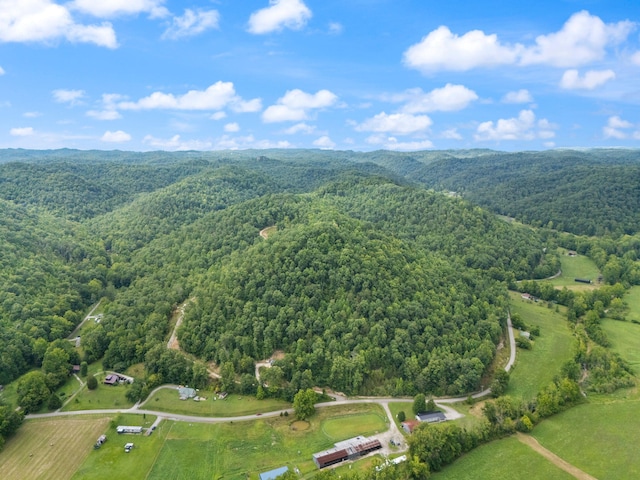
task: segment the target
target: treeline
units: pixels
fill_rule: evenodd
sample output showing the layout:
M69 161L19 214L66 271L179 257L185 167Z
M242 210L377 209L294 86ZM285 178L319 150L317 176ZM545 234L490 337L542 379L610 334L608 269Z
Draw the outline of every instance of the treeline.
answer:
M515 218L525 223L539 227L546 227L581 235L611 235L634 234L640 231L640 197L637 193L640 182L640 167L637 162L640 154L637 150L619 150L566 151L538 152L498 153L470 158L445 159L428 164L421 173L414 174L423 184L433 188L456 191L468 199L497 213Z

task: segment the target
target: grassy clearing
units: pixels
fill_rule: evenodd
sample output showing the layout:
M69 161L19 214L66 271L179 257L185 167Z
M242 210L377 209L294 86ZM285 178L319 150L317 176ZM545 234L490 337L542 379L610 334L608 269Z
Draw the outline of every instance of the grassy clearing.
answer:
M199 392L199 394L205 396L208 400L197 402L190 400L179 400L178 391L172 388L163 388L155 393L143 404L143 408L181 414L220 417L226 417L248 415L257 413L289 409L292 405L279 399L270 399L258 400L254 397L242 395L229 395L225 400L214 400L214 392Z
M562 273L561 276L550 281L555 287L566 287L572 290L580 290L596 288L596 281L600 273L597 267L593 261L584 255L578 255L574 257L569 257L563 249L560 256ZM593 280L593 285L586 284L582 284L575 282L575 278L584 278Z
M92 391L85 386L69 403L62 408L63 411L73 411L99 409L108 409L115 408L119 409L132 407L133 403L126 399L125 394L127 390L128 386L122 385L110 386L102 384L102 380L104 379L104 375L98 375L98 388Z
M514 436L504 439L495 441L480 447L470 452L440 472L432 475L432 480L473 480L480 479L503 480L570 480L574 478L560 469L525 445L521 444Z
M328 438L337 440L361 435L368 436L383 432L388 429L387 417L383 414L369 413L365 413L360 415L350 415L346 423L342 417L334 417L323 422L322 427L322 431Z
M544 302L535 303L521 299L520 294L511 291L511 312L519 314L527 325L540 327L540 336L535 339L532 350L518 349L515 367L512 371L507 394L528 399L533 398L541 388L550 383L555 375L559 373L562 364L571 359L574 340L562 308L557 313L554 308L548 308Z
M638 324L610 319L602 319L601 325L611 344L610 348L621 356L625 360L629 363L636 375L640 374L640 325Z
M633 286L625 295L624 299L627 303L629 307L629 310L626 315L627 320L631 321L632 320L640 321L640 286Z
M544 421L533 430L533 435L542 445L573 465L601 480L640 479L640 458L637 447L640 442L640 430L636 421L640 405L640 399L636 394L624 399L621 394L615 397L597 397L588 403L580 405Z
M396 424L401 433L406 435L403 429L402 430L401 422L398 421L398 412L403 411L407 420L413 418L412 406L412 402L390 402L388 405L393 417Z
M101 448L90 453L80 467L75 470L71 471L74 480L86 479L97 480L110 480L115 478L144 479L153 465L156 456L163 444L169 426L162 422L151 436L141 435L118 435L115 429L116 425L128 425L149 427L156 417L130 414L116 416L109 427L103 431L107 436L107 441ZM124 445L131 441L135 446L129 454L124 451Z
M385 414L380 406L371 403L323 408L309 420L309 428L305 430L294 430L291 425L296 421L292 416L257 419L249 422L228 422L217 424L209 424L163 421L150 437L138 435L116 435L111 427L107 433L109 439L102 448L91 453L74 476L74 480L86 479L107 480L115 478L140 479L226 479L257 480L259 473L286 465L299 468L303 475L309 475L317 471L312 459L312 453L332 447L333 443L351 437L363 420L371 416L381 417ZM119 416L113 423L137 425L144 420L148 426L153 420L149 415L145 421L141 415L128 414ZM333 430L338 438L329 438L324 432L326 424L336 417L341 419L342 428ZM124 453L123 446L128 441L134 442L136 446L129 454ZM363 468L358 462L353 468Z
M93 446L96 440L107 428L109 418L91 418L86 416L81 418L52 419L27 421L10 440L0 454L0 477L4 480L44 479L49 480L62 480L71 478L73 474L93 450Z

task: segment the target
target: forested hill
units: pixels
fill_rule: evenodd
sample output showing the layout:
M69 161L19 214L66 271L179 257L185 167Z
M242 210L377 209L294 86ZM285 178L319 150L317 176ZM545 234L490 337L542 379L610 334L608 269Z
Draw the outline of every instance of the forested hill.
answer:
M512 217L536 226L544 226L583 235L632 234L640 232L640 150L597 150L583 151L559 150L547 152L498 153L471 158L450 158L429 163L419 172L414 172L414 177L428 187L458 192L466 198L495 212Z
M83 349L87 362L103 358L105 367L119 369L144 360L148 352L166 341L169 317L174 306L190 298L206 308L192 311L183 334L185 346L195 353L220 362L231 362L239 372L277 347L290 353L282 366L289 381L298 370L308 370L317 383L335 383L349 391L411 394L419 389L450 393L474 389L492 358L504 313L506 284L516 279L545 277L558 271L555 255L543 255L544 241L535 231L506 223L468 202L426 190L404 175L416 166L434 164L441 153L425 152L412 159L403 154L336 152L245 152L145 154L87 152L85 160L79 152L21 153L27 160L0 162L0 193L3 221L3 286L2 335L7 340L0 347L5 382L40 364L47 343L67 335L80 319L80 312L99 297L105 298L104 322L82 335ZM248 310L221 324L212 312L236 307L240 301ZM259 267L269 272L268 283L242 293ZM260 329L238 337L264 308L268 314ZM277 226L277 233L266 242L257 233L267 226ZM348 364L352 377L338 379L336 372ZM374 335L386 334L387 344L374 346ZM389 170L395 161L411 167L394 173ZM332 339L350 333L351 341L338 345ZM421 318L418 329L409 326L411 318ZM337 303L350 309L335 315ZM313 322L312 331L304 332L305 322ZM1 157L7 160L12 152L3 151ZM291 302L282 307L282 294ZM414 380L402 383L407 374Z

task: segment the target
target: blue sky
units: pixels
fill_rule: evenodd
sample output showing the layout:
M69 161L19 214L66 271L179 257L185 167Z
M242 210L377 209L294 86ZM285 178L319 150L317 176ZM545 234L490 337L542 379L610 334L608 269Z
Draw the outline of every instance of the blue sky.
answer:
M59 148L141 150L207 150L261 148L318 148L343 150L485 148L505 150L536 150L567 147L640 147L640 4L637 0L471 1L448 2L421 0L0 0L0 148Z

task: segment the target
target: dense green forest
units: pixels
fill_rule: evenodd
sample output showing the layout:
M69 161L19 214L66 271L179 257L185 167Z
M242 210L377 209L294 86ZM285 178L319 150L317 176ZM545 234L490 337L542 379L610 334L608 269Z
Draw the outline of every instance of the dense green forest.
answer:
M620 309L620 295L626 286L640 284L639 183L638 151L622 150L504 153L487 150L399 153L381 151L368 153L289 150L231 152L103 152L2 150L0 160L0 384L9 383L33 368L26 381L54 390L75 362L102 360L106 369L121 370L143 361L159 381L188 382L197 374L191 360L163 348L169 333L169 319L176 306L187 300L186 319L179 333L182 348L200 359L217 363L234 379L253 374L254 363L282 350L277 384L331 387L350 393L408 395L423 392L436 395L463 394L478 389L488 374L507 319L507 288L516 288L569 307L571 321L583 327L585 338L605 348L598 320L603 308ZM534 280L550 277L560 270L558 247L573 249L592 258L602 272L604 282L616 288L602 297L570 294ZM603 370L602 380L593 375L593 390L605 390L628 382L623 369L611 377L607 372L612 357L595 347L580 353L582 363ZM102 299L103 321L82 335L82 359L65 339L91 305ZM499 219L495 213L518 218L524 225ZM258 235L264 227L275 227L267 240Z

